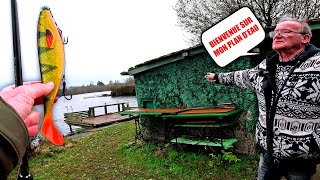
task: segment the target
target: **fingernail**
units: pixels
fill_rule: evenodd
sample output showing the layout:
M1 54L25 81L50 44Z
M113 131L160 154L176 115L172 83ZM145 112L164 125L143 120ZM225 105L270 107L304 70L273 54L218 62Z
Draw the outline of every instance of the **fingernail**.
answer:
M49 82L45 84L49 85L47 86L52 86L53 88L54 84L53 82Z

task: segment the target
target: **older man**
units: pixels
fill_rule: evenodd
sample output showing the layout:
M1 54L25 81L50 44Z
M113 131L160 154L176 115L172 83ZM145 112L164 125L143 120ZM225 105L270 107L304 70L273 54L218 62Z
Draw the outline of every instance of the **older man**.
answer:
M312 175L316 172L316 166L320 161L320 80L319 76L320 72L320 50L309 43L312 35L309 25L306 22L291 18L285 18L280 20L273 32L273 40L272 47L274 51L268 55L259 65L252 69L227 73L213 74L215 73L207 73L207 79L211 82L253 89L256 93L258 99L259 117L256 127L256 138L258 147L261 149L261 153L258 174L258 179L279 179L283 176L289 179L311 179Z

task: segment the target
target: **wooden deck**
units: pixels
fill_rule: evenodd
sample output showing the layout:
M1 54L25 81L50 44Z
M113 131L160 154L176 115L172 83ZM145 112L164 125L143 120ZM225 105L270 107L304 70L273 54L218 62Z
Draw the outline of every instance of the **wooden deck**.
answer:
M89 111L83 111L66 113L64 114L65 120L63 121L69 125L71 133L72 131L72 126L79 126L85 128L93 128L105 126L115 123L127 121L132 120L138 118L138 116L136 115L120 115L119 112L123 111L126 107L123 105L126 103L118 103L116 104L112 104L100 106L89 107ZM107 106L118 106L118 112L107 113ZM104 107L105 109L105 114L101 115L95 115L95 108L99 108Z
M79 126L84 127L99 127L115 123L120 122L131 120L136 118L139 116L128 116L130 115L122 116L117 113L111 113L109 114L95 117L91 117L83 119L66 119L65 122L69 125Z

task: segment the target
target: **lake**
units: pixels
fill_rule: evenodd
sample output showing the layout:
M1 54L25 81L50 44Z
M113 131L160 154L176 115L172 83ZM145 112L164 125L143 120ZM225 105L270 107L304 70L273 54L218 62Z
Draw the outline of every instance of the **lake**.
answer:
M73 95L72 100L67 100L63 97L58 98L58 100L55 104L53 110L53 117L55 125L64 136L70 133L70 129L68 125L64 122L64 113L70 112L83 111L88 111L89 107L102 105L108 104L121 103L128 103L130 107L137 107L137 100L135 96L123 96L117 97L105 96L99 97L100 95L105 94L110 94L110 91L104 91L106 92L86 93L87 94ZM41 113L41 119L43 119L43 105L38 105L33 108ZM107 110L109 112L117 112L117 106L109 106ZM99 108L95 110L96 116L104 113L104 108ZM73 129L74 130L81 127L74 126ZM41 121L39 125L40 127L42 122Z

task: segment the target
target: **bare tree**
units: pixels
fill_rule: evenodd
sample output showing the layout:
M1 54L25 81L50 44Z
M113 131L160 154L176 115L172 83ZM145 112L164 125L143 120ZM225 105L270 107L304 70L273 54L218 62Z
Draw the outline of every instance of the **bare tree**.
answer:
M281 14L283 15L286 15L294 17L302 18L307 19L319 18L320 13L319 10L320 4L320 0L288 0L286 5L284 2L282 8L288 9L285 11Z
M130 77L125 80L125 84L130 85L134 85L135 82L133 77L130 76Z
M199 43L200 36L203 31L213 25L218 20L223 18L223 15L219 14L216 10L217 8L217 4L210 1L196 0L178 0L176 5L174 9L177 13L178 21L178 26L180 27L191 35L191 39L189 41L190 44L194 45Z
M205 1L201 0L178 0L174 8L177 14L178 21L177 25L191 35L191 37L189 41L190 45L198 45L201 39L201 34L206 30L231 14L245 6L250 8L259 20L263 27L273 27L280 17L285 16L289 16L304 19L318 18L320 14L319 8L320 6L320 0L209 0Z

